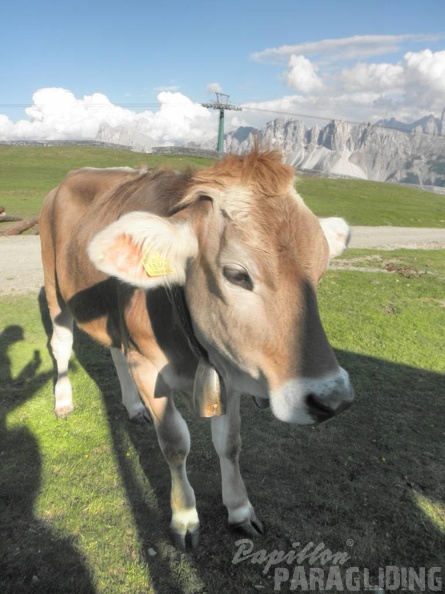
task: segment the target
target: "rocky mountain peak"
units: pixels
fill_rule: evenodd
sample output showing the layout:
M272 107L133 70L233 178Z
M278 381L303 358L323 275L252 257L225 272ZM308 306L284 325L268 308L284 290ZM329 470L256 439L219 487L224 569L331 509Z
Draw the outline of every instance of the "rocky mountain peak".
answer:
M308 169L380 181L392 181L445 187L445 108L440 119L431 114L411 124L402 123L395 119L381 121L374 125L368 124L354 124L340 120L334 120L322 128L317 125L310 128L298 120L281 117L269 122L261 130L247 129L230 133L225 136L225 151L241 154L251 150L255 143L266 149L277 148L282 151L287 162L301 169Z

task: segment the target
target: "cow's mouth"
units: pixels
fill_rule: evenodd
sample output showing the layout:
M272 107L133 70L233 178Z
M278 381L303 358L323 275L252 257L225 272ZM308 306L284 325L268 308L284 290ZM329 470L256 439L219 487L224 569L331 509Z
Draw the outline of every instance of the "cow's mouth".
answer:
M308 408L309 413L317 424L324 423L331 419L350 407L352 403L352 399L348 401L343 401L339 406L334 409L328 406L323 403L312 394L309 394L306 399L306 404Z
M266 409L270 407L270 403L269 399L256 397L257 396L252 396L254 402L257 408L262 409Z

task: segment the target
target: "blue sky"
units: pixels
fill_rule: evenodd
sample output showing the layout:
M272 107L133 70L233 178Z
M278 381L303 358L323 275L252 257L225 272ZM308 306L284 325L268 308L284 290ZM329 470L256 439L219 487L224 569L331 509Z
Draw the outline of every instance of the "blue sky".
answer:
M178 93L195 102L212 100L209 85L230 94L233 101L247 106L353 119L394 114L407 118L431 111L437 114L445 103L445 81L442 87L439 79L445 79L445 0L320 0L232 1L211 3L207 0L159 2L84 0L69 3L52 0L16 0L4 4L0 10L0 112L12 122L30 117L20 105L32 103L35 91L46 88L61 88L70 91L77 100L100 92L113 104L124 104L130 111L155 110L160 92ZM246 110L234 123L255 123ZM420 97L416 105L415 91L420 87ZM35 110L31 118L40 117Z

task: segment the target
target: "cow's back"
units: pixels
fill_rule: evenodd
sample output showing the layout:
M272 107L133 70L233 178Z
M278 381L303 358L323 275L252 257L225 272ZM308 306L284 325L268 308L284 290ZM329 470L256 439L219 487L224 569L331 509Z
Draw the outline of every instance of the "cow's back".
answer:
M59 294L72 312L78 324L97 339L107 345L119 342L118 295L119 283L96 269L87 256L86 248L93 237L102 229L127 212L134 211L147 211L166 216L181 197L188 175L169 170L137 170L129 168L117 168L103 169L85 168L69 173L58 187L49 193L45 199L40 216L40 230L46 293Z
M102 170L86 168L70 172L65 178L60 185L48 194L44 201L39 221L42 249L42 257L46 275L50 275L52 267L61 292L65 299L69 299L73 290L82 289L84 284L89 283L91 274L95 275L91 267L75 252L77 247L81 246L82 237L78 237L79 230L84 232L86 226L93 230L93 222L91 218L94 214L112 193L135 174L135 170L115 169Z

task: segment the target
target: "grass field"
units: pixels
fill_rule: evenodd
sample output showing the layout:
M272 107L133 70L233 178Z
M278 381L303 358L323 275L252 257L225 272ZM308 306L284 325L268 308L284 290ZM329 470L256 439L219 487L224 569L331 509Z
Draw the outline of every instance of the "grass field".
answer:
M441 228L445 227L445 196L394 184L359 180L318 178L311 176L303 176L297 188L310 208L320 216L342 216L352 225L378 226L425 227Z
M274 419L269 412L257 410L247 396L243 405L243 473L252 501L268 532L254 543L254 550L290 552L293 542L321 544L333 552L346 552L350 558L340 569L343 575L348 567L368 568L372 577L385 566L420 568L442 567L445 556L445 485L444 458L445 366L443 332L445 317L445 251L371 252L353 250L340 261L343 267L354 265L354 270L332 270L320 285L320 308L325 327L342 365L350 372L358 396L353 407L334 421L314 429L288 426ZM233 565L238 536L228 530L220 493L218 462L211 445L208 422L195 420L183 409L192 433L192 453L189 459L189 474L196 491L202 526L202 540L197 552L182 555L169 545L169 475L152 430L129 424L119 401L119 391L107 353L78 332L71 368L76 409L67 421L57 421L52 412L52 364L46 348L47 315L44 300L31 295L13 299L0 298L0 467L0 590L2 594L42 593L165 594L273 592L274 567L264 575L264 564L245 561ZM309 572L308 559L301 564Z
M57 185L70 170L86 166L99 167L111 167L124 166L137 167L147 165L151 167L166 165L179 169L183 169L189 166L202 166L210 163L211 160L191 157L147 155L133 152L80 146L66 147L0 147L0 205L5 207L9 214L28 216L34 216L39 213L43 199L48 192Z
M35 216L39 212L44 196L63 179L64 175L72 169L84 166L107 167L148 165L152 167L164 164L177 168L208 165L211 161L206 159L185 157L145 155L127 151L117 151L99 148L75 147L0 147L0 203L10 215ZM309 206L320 216L344 216L351 225L387 225L417 227L445 227L445 197L398 185L357 180L329 179L302 175L297 183L297 188Z

